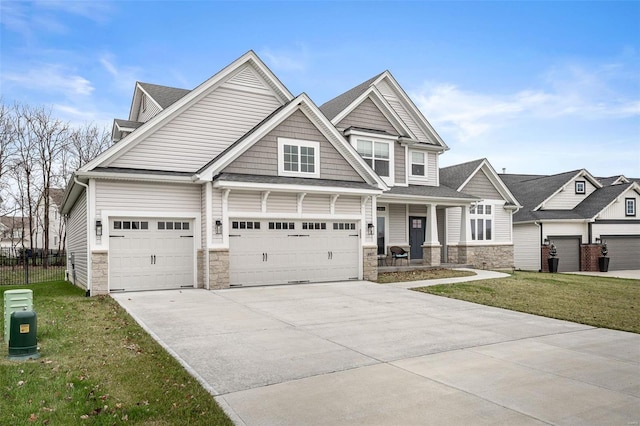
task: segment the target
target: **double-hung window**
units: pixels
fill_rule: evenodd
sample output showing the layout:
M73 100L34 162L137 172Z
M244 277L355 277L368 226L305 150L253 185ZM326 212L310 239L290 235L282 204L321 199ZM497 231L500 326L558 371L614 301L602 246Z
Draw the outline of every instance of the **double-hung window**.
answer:
M426 155L424 152L416 151L411 151L411 176L416 177L420 177L422 178L426 176Z
M357 150L367 164L373 168L380 177L390 177L390 144L386 142L380 142L362 139L357 139Z
M636 216L636 199L634 198L626 198L625 201L625 215L628 216Z
M491 241L493 238L493 206L489 204L478 204L470 207L471 234L472 241Z
M278 138L278 167L279 175L284 176L315 177L320 177L319 167L320 163L320 148L318 142Z

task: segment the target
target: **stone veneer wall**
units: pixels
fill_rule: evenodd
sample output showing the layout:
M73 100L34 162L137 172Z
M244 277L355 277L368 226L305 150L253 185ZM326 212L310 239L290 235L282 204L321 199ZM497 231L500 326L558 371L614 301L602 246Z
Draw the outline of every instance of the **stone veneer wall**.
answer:
M378 276L378 265L377 250L377 246L363 246L363 280L373 281L377 280Z
M422 245L423 255L423 264L430 266L437 266L441 265L441 252L442 246L439 245L435 246L430 246Z
M198 248L197 253L197 277L196 288L204 288L205 278L205 270L204 266L205 262L204 254L204 250Z
M448 261L451 263L470 264L479 269L513 268L514 263L513 245L488 245L484 246L468 245L466 246L463 245L459 246L448 246Z
M108 294L108 251L104 250L100 250L91 252L91 292L90 296L100 295L104 295Z
M211 249L209 252L209 287L211 290L228 288L230 287L229 266L229 249Z

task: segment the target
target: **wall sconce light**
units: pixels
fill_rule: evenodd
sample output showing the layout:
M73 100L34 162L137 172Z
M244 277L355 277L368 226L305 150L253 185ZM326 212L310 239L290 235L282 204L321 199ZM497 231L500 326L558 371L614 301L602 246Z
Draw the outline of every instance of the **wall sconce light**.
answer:
M221 220L216 220L215 223L215 233L218 234L222 234L222 224Z
M373 223L368 223L367 227L368 235L374 235L374 227Z
M549 239L545 238L543 242L543 243L545 246L549 246L550 244L550 243Z
M98 219L97 221L96 219L95 226L96 236L98 237L102 236L102 221Z
M597 244L601 244L602 240L601 242L601 238L597 237L595 239L595 243Z

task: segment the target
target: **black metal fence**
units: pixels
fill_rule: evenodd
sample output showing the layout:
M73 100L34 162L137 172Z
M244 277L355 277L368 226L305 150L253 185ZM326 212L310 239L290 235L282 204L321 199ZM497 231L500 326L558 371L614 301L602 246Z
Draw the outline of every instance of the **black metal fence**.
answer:
M65 251L50 250L46 252L41 249L28 249L0 247L0 285L18 285L35 283L39 282L56 281L65 279L66 260L66 255Z

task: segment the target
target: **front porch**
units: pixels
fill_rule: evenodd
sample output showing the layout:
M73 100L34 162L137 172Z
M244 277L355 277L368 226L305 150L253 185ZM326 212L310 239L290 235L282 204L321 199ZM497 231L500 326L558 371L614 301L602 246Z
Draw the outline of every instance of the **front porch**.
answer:
M409 264L402 262L402 264L392 265L378 266L378 273L393 272L405 272L426 270L439 269L469 268L472 269L474 265L466 264L462 264L444 263L436 266L432 266L422 263L413 262Z

